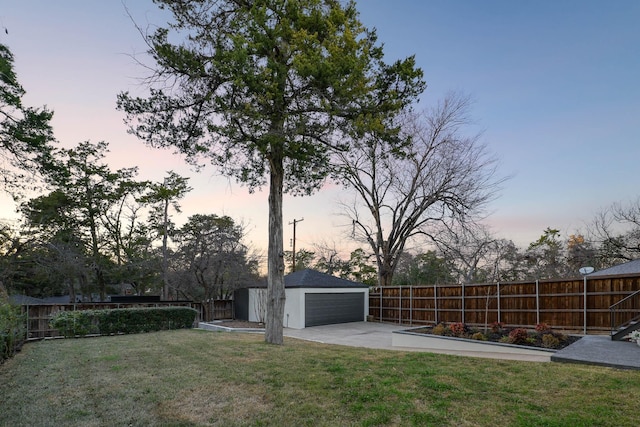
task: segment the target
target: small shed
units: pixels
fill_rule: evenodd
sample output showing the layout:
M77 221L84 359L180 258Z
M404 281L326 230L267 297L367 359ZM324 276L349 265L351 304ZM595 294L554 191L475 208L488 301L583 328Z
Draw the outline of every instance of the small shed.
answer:
M285 292L286 298L283 322L284 327L302 329L306 327L330 324L365 321L369 308L368 304L369 286L337 277L310 269L306 269L285 275ZM252 287L236 290L234 294L234 301L235 317L240 320L263 322L266 318L266 306L267 286L265 282Z

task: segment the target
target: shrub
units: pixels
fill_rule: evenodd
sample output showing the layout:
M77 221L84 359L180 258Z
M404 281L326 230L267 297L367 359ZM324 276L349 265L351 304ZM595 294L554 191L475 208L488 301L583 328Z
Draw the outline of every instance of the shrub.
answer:
M0 299L0 363L16 354L21 348L26 338L26 316L21 313L21 308L3 299Z
M96 310L86 310L82 311L61 311L53 316L50 322L51 327L59 331L62 335L66 337L83 336L95 334L99 333L97 326L93 321Z
M527 342L528 337L528 333L526 329L522 328L515 328L510 332L508 337L511 344L515 344L519 345L526 344Z
M551 331L551 327L548 324L544 323L540 323L535 326L535 331L541 333L545 333Z
M484 334L481 332L476 332L470 337L475 340L486 341L488 340L488 337Z
M466 326L462 323L452 323L449 327L449 328L454 336L458 337L462 337L465 335L466 331Z
M491 331L496 334L500 334L504 329L504 323L500 322L493 322L491 325Z
M544 334L542 337L542 346L546 348L557 348L560 344L560 340L552 334Z
M441 323L432 328L432 334L437 335L447 335L451 334L449 329L445 324Z
M123 309L89 310L56 313L51 320L51 326L66 337L85 336L91 334L109 335L118 333L127 334L172 329L191 328L198 312L189 307L167 307L165 308L141 308Z
M568 337L567 335L558 332L554 332L553 335L555 337L561 342L563 342L567 341Z

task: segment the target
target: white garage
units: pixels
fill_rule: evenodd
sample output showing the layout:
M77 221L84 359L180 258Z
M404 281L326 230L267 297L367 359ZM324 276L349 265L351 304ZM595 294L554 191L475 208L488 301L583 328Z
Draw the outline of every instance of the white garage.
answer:
M311 326L316 326L329 324L365 321L369 307L368 301L369 287L363 284L339 278L310 269L305 269L285 276L285 290L286 298L283 322L284 327L299 329ZM264 322L266 315L266 283L259 286L237 290L234 294L235 319Z

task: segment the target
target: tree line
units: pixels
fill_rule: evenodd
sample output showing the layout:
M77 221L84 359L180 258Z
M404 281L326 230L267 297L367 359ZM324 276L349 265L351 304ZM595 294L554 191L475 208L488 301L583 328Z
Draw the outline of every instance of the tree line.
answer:
M540 237L525 247L520 247L511 240L492 236L485 227L476 225L475 230L443 230L435 241L416 246L400 255L390 286L411 286L531 281L541 279L559 279L580 277L580 268L589 266L599 270L640 258L640 200L626 204L615 204L594 216L589 228L591 231L584 235L577 232L564 238L559 230L549 227L543 231ZM310 249L298 249L295 260L295 270L310 268L347 279L375 286L380 286L374 255L361 248L351 251L347 259L334 245L314 244ZM291 251L285 253L290 271L294 271Z
M258 257L243 241L245 228L230 217L213 214L192 214L180 228L173 221L174 214L180 212L180 201L190 190L187 179L169 170L163 182L136 181L136 168L112 170L102 161L108 148L106 142L92 143L85 141L74 148L54 150L50 167L42 171L49 192L20 203L21 221L16 225L3 224L0 230L0 280L10 291L35 297L68 294L71 301L81 298L85 300L106 301L108 294L119 294L124 284L136 294L161 294L164 299L185 299L200 301L229 297L236 287L252 283L258 275Z

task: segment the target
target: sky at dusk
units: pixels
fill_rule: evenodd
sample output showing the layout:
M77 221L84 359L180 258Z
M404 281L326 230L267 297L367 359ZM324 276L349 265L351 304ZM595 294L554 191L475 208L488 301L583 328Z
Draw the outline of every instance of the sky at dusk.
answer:
M513 175L503 186L500 197L490 205L487 221L496 235L524 247L538 238L546 227L559 228L564 236L586 230L596 213L615 202L630 202L640 197L640 26L640 2L635 0L599 1L584 0L542 1L360 0L358 6L363 24L376 28L389 62L415 54L428 86L417 108L428 107L453 89L468 94L475 100L471 113L475 121L468 133L482 132L482 140L500 160L500 175ZM139 79L148 74L131 56L145 54L145 43L126 12L125 6L142 29L166 24L167 16L149 0L106 1L102 0L16 1L0 0L0 42L11 48L19 81L27 92L24 102L30 106L46 106L54 111L54 134L62 146L71 147L82 141L107 141L111 146L108 161L112 168L139 166L139 178L161 181L168 169L189 177L193 191L182 200L183 212L177 223L196 213L227 215L247 225L249 242L259 249L267 246L267 188L253 194L209 167L197 173L172 152L149 149L126 132L122 113L114 109L118 92L144 93ZM292 220L305 218L297 227L297 248L309 248L317 241L348 248L346 219L340 216L339 202L351 200L343 189L329 183L318 195L302 198L284 198L285 248L292 236ZM8 197L0 195L0 219L15 218L14 206Z

